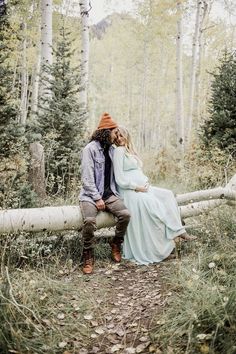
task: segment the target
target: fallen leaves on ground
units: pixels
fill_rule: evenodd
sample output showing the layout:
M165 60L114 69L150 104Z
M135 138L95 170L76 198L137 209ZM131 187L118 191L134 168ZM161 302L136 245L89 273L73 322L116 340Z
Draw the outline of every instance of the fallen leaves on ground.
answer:
M114 353L118 354L151 353L162 353L161 349L152 344L149 335L150 330L155 326L154 316L166 305L171 293L163 291L161 282L162 274L166 267L165 265L159 265L139 266L129 262L125 262L118 265L110 265L104 269L97 267L95 272L88 282L85 281L87 291L92 293L95 298L93 312L90 308L90 313L83 316L91 330L91 345L86 348L88 354L98 353L99 354L109 354ZM99 279L107 279L104 298L96 298L96 293L99 289ZM78 354L83 353L79 350Z

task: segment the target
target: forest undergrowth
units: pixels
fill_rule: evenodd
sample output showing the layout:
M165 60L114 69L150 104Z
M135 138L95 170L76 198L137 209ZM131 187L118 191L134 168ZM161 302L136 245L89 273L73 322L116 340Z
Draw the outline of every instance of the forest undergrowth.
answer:
M1 267L0 318L0 343L1 353L120 353L195 353L234 354L236 349L235 336L236 300L235 279L236 233L235 212L224 207L198 219L199 226L192 232L199 237L195 242L181 244L177 260L168 260L159 265L141 266L123 261L119 267L111 262L109 244L102 240L96 245L96 266L94 276L84 277L80 269L80 240L72 235L61 235L57 241L57 247L51 246L48 250L48 245L41 240L41 246L35 244L35 254L29 246L19 249L14 247L14 241L6 245Z
M166 260L160 264L141 266L123 260L119 266L111 262L109 241L104 237L100 237L95 249L96 261L95 273L87 278L81 273L81 235L75 231L46 234L27 234L1 236L0 318L0 352L4 354L10 353L27 354L41 353L60 354L75 354L104 353L130 354L135 353L178 354L187 353L232 354L236 353L236 292L235 288L236 276L235 270L236 254L236 210L231 207L223 206L207 214L186 220L187 226L192 225L188 231L197 236L197 241L182 243L176 252L177 259Z

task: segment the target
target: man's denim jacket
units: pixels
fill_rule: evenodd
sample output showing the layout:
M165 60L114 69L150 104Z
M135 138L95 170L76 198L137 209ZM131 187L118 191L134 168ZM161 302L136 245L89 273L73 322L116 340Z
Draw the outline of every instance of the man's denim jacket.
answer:
M80 201L87 201L95 204L95 202L101 199L104 192L105 165L105 157L103 152L103 148L101 147L100 142L94 140L87 144L83 150L82 155L82 162L81 166L82 172L82 187L79 198ZM111 175L110 186L112 191L115 195L119 197L116 184L115 182L113 164L111 164ZM109 149L109 155L112 162L113 158L114 148L112 145Z

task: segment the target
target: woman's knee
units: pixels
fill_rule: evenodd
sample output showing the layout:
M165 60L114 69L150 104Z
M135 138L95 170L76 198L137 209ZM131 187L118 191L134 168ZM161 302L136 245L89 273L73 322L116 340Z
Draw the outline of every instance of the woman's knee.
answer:
M175 198L175 196L173 192L174 191L168 190L170 189L165 189L165 192L166 198Z

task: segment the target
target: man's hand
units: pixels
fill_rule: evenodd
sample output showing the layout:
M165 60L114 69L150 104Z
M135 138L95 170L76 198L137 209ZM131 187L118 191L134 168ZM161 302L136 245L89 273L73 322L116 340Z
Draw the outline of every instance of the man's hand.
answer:
M101 210L105 210L105 204L103 200L101 199L95 202L96 204L97 209L103 211Z

